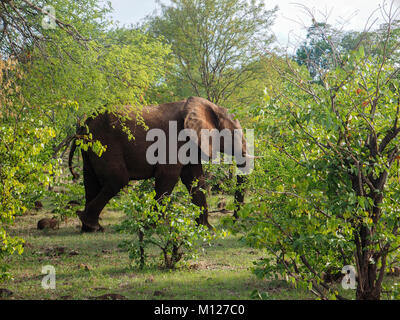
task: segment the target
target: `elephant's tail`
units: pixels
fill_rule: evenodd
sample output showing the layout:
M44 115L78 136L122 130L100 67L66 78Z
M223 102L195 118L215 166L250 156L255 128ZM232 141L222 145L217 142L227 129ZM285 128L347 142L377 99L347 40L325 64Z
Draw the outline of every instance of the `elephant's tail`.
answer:
M72 144L71 149L69 155L69 159L68 163L69 169L73 177L73 181L75 181L79 179L79 174L78 174L73 170L72 163L73 158L76 148L76 137L72 140Z
M79 174L74 171L72 165L72 163L75 151L77 146L76 144L76 140L82 138L86 130L85 131L85 126L81 126L78 122L77 126L77 130L75 135L73 139L72 138L72 143L71 150L70 150L68 163L69 169L73 177L73 181L75 181L79 179Z

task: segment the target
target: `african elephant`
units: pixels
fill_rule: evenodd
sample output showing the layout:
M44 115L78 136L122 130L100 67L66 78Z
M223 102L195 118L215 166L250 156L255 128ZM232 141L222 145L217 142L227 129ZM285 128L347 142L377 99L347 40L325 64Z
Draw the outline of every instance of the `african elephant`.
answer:
M134 112L130 113L130 119L123 122L135 138L130 140L121 125L121 121L115 114L107 112L88 119L86 123L93 140L99 140L102 144L107 146L105 153L99 158L92 150L82 151L83 165L83 173L86 202L84 212L77 212L82 224L82 232L100 231L104 230L99 223L99 215L110 199L132 180L139 180L155 178L155 190L157 199L170 194L180 178L191 194L193 203L203 208L202 213L197 222L210 227L208 220L208 212L206 199L204 193L199 189L205 187L203 172L201 161L192 161L188 163L183 163L179 160L165 163L149 163L147 156L148 148L154 143L145 138L150 129L159 129L166 133L169 140L166 147L168 160L172 151L176 152L182 145L191 140L179 141L175 135L171 140L170 123L175 123L178 132L184 129L191 129L200 138L201 129L228 130L232 136L232 144L237 143L237 138L233 137L235 129L241 129L239 121L234 119L225 108L218 106L205 99L197 97L191 97L186 100L154 106L143 107L141 114L147 128L138 122ZM212 139L204 140L198 139L196 147L199 152L197 160L216 151L223 152L233 155L232 152L224 150L224 143L220 143L219 151L214 149L219 147L212 145ZM242 134L240 144L240 154L245 160L239 167L245 167L251 157L247 152L245 139ZM73 170L71 164L76 145L74 140L69 157L69 168L75 179L77 175ZM238 198L243 200L243 196L238 193ZM196 185L192 183L198 181Z

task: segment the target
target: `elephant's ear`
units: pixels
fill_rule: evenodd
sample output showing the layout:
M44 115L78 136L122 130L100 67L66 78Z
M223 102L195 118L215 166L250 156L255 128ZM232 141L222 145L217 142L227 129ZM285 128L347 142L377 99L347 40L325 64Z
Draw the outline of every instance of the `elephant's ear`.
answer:
M225 117L226 110L218 106L205 99L197 97L190 97L186 102L184 109L184 125L185 129L192 129L196 133L199 145L202 151L210 158L216 155L215 150L213 150L212 140L213 142L212 135L215 131L211 131L211 136L207 139L202 139L201 132L202 129L212 130L213 129L221 130L220 125L221 122Z

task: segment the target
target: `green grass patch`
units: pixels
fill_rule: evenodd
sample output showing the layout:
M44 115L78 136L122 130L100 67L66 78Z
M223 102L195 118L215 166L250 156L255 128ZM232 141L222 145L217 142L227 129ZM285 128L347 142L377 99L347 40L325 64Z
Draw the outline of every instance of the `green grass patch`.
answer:
M58 230L41 231L36 229L37 221L44 217L51 217L51 214L44 209L18 218L10 229L11 234L20 236L26 240L24 253L20 256L16 255L7 258L6 262L12 266L11 270L14 280L0 284L0 288L7 288L14 293L11 299L90 299L107 294L118 294L130 299L251 299L253 291L267 292L269 299L314 299L313 295L307 291L294 288L283 280L260 280L251 271L254 261L263 257L263 252L248 247L239 241L239 236L230 235L226 238L214 241L211 246L204 246L196 261L189 261L187 265L177 270L164 270L156 266L142 270L131 268L127 253L118 247L119 243L128 236L116 232L113 227L125 218L122 213L110 210L103 210L101 224L106 228L104 233L80 234L80 221L76 218L71 218L66 222L62 222ZM53 265L56 271L56 290L46 290L42 288L41 283L44 276L41 272L44 265ZM213 214L210 220L216 226L222 214ZM158 251L150 249L150 254L158 256Z

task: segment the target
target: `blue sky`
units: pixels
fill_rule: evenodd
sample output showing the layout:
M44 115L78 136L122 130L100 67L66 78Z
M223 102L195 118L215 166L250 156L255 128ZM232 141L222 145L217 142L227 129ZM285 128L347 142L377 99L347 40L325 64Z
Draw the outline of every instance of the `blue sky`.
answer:
M282 46L286 46L289 40L290 46L294 47L305 34L305 26L309 26L310 22L310 18L305 13L297 4L302 4L309 8L316 14L317 20L321 20L324 16L328 15L328 23L338 26L343 24L344 20L348 22L344 24L344 29L362 30L371 13L384 2L380 0L278 0L264 0L268 9L278 5L280 9L278 12L276 21L272 29L278 39L278 43ZM113 17L121 22L121 24L135 24L141 21L147 15L152 13L157 7L156 0L110 0L114 9ZM372 16L378 19L378 23L383 21L379 11ZM398 8L400 5L400 0L395 0ZM169 3L169 0L162 0L163 3Z
M137 23L147 15L153 12L157 6L155 0L111 0L112 7L114 8L114 15L113 13L114 18L118 20L123 24ZM162 2L167 3L167 0Z

